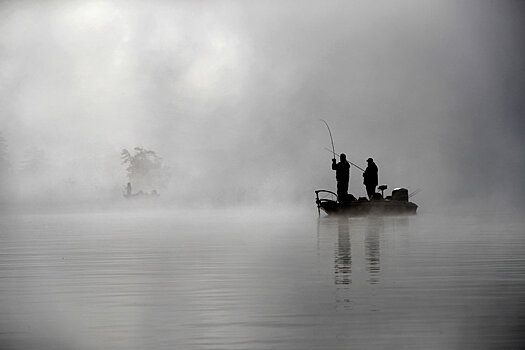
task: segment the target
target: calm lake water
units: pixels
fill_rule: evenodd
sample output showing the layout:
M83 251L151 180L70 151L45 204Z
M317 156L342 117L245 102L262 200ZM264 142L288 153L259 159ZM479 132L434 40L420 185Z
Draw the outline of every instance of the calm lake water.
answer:
M245 211L236 213L212 212L185 215L165 211L150 212L20 215L1 215L0 227L0 349L414 349L520 349L525 343L525 219L493 214L456 216L422 213L413 217L317 218L317 211L296 212L288 215Z

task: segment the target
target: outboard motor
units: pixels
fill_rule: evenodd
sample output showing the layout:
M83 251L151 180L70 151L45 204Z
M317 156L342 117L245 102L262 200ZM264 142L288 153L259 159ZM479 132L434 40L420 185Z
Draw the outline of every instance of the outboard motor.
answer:
M397 188L392 191L392 200L403 201L408 202L408 190L405 188Z

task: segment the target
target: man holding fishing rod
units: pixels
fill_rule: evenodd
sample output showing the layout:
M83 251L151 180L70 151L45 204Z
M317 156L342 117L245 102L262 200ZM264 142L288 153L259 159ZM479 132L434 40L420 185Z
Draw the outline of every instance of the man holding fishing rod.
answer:
M348 195L348 188L350 173L350 165L346 159L346 155L342 152L340 155L340 161L341 162L337 163L335 158L332 159L332 169L336 171L337 190L337 194L339 202L344 202Z
M341 204L346 201L348 197L348 189L350 174L350 163L346 160L346 156L343 152L339 155L340 161L338 164L335 158L336 154L332 134L329 126L326 121L321 119L321 121L325 124L327 128L329 133L332 146L332 153L334 158L332 160L332 169L336 171L337 191L338 200Z

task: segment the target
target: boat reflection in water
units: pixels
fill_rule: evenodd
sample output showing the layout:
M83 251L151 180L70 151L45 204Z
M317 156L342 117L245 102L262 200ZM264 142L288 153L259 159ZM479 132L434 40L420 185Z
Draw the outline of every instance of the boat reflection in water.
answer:
M379 282L380 266L380 236L384 231L384 217L369 217L367 221L365 236L365 249L367 265L366 266L369 273L369 281L372 285Z
M347 285L351 283L352 263L351 245L350 236L350 229L348 219L346 218L339 217L337 221L338 235L337 244L335 250L335 265L334 269L335 277L335 285Z
M404 232L409 221L406 217L390 217L372 216L360 218L337 217L323 217L319 219L318 232L318 253L321 254L332 251L334 264L334 277L336 302L351 305L356 296L374 292L374 286L381 283L381 245L395 246L404 241L402 234L396 237L396 231ZM385 226L387 225L389 234L385 236ZM327 249L328 244L333 245L334 249ZM387 261L394 259L387 257ZM399 230L403 225L405 229Z

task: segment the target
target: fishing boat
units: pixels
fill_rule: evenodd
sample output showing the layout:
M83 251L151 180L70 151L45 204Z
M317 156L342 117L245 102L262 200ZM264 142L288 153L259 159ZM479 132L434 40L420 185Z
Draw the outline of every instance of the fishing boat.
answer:
M418 207L415 203L409 201L409 198L421 191L419 189L409 194L407 188L395 188L390 196L384 197L384 192L387 188L387 185L380 185L378 188L382 193L374 193L370 199L364 197L356 198L350 194L346 194L344 198L338 198L337 194L328 190L315 190L317 207L319 215L322 209L328 215L358 216L373 215L415 215ZM326 126L330 137L332 148L327 150L333 154L333 164L335 164L335 159L337 155L343 160L343 154L340 155L335 152L334 140L329 126L327 121L320 119ZM366 170L360 167L356 164L348 160L345 161L366 174ZM377 166L375 170L377 182ZM372 162L373 165L373 161L371 158L367 160ZM336 170L333 166L332 169Z
M345 199L339 199L336 193L328 190L315 190L316 198L316 202L319 214L321 210L330 215L356 216L377 215L415 215L418 207L415 203L409 201L409 198L419 191L415 191L410 196L407 189L403 188L397 188L393 190L391 195L384 198L383 193L387 187L385 184L378 187L382 193L376 193L370 200L364 197L356 198L349 193Z

